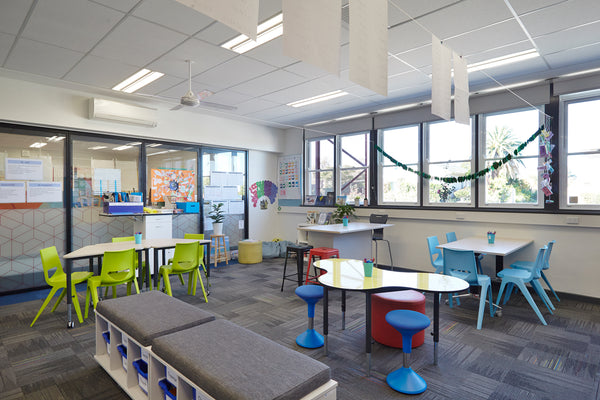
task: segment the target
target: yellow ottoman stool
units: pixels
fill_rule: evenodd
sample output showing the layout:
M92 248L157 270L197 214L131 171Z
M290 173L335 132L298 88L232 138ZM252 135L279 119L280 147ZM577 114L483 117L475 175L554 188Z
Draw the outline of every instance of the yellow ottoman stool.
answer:
M263 258L262 251L262 241L252 240L244 240L238 242L238 259L239 263L244 264L251 264L258 263L262 262Z

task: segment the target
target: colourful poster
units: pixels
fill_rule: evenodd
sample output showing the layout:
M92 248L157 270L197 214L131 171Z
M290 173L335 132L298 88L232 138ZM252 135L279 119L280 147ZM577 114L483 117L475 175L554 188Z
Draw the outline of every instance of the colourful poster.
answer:
M175 196L184 200L182 201L196 201L195 191L196 185L195 172L188 170L162 169L151 169L151 202L160 202L164 201L164 196Z

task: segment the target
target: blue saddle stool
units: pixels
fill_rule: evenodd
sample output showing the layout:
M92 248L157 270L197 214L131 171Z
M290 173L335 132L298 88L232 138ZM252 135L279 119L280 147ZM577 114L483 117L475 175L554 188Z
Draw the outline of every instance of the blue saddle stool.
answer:
M300 346L306 348L316 348L324 346L324 337L314 330L314 322L315 304L324 296L323 287L319 285L304 285L295 289L295 293L307 303L308 307L308 319L309 317L308 329L296 338L296 343Z
M399 392L407 394L418 394L423 392L427 389L427 384L423 378L410 368L408 361L408 357L411 352L412 346L412 336L426 328L430 325L430 320L425 314L410 310L393 310L386 314L385 320L402 335L403 353L403 367L394 371L387 375L386 381L391 388Z

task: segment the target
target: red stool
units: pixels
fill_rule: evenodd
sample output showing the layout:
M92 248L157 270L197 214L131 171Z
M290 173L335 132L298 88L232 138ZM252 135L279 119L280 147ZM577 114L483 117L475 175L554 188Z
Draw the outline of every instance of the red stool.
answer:
M398 335L398 331L388 323L385 318L387 313L393 310L410 310L419 312L425 315L425 296L421 293L414 290L403 290L399 291L378 293L371 295L371 306L372 338L379 343L396 348L402 348L402 337ZM412 344L412 348L418 347L424 343L424 329L413 336Z
M317 278L318 276L315 270L315 275L312 277L310 277L310 271L312 264L313 257L319 257L319 259L326 259L330 258L335 257L339 258L339 250L337 249L325 247L318 247L310 250L309 254L307 271L306 273L305 284L308 284L309 282L318 283Z

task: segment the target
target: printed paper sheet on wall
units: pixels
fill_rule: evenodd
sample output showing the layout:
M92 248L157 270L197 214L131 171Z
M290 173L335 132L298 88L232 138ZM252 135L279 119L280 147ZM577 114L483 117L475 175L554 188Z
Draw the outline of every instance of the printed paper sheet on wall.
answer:
M301 155L294 155L290 156L280 157L278 160L278 184L279 206L295 206L301 204L301 192L302 186L301 182L302 166L301 164L302 160Z
M183 201L196 201L196 195L195 191L196 183L195 175L194 171L188 170L162 169L151 169L151 202L160 202L164 201L164 196L175 196L178 198L183 198Z

